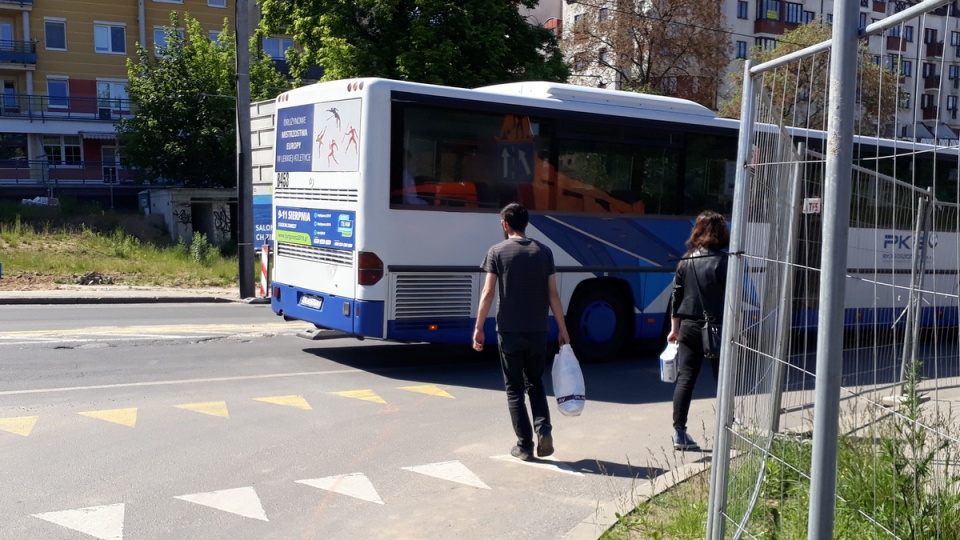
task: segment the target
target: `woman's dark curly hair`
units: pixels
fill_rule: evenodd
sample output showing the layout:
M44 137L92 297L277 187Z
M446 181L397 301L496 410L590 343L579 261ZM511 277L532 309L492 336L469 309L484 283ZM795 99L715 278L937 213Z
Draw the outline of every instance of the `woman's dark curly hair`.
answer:
M700 248L716 251L729 247L729 231L725 218L720 214L711 210L707 210L698 215L689 238L686 242L688 250L686 256L688 256Z

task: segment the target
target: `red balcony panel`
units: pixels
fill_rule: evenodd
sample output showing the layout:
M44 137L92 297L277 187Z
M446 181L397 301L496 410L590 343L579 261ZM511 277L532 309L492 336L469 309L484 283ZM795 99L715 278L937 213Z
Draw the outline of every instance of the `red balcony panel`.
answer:
M782 35L786 29L796 28L797 25L793 24L788 24L782 21L766 19L757 19L755 21L754 34L761 34Z
M938 118L938 107L928 107L922 108L922 120L932 120Z
M926 56L931 57L941 57L943 54L943 45L942 41L937 43L927 43L925 47L926 51Z
M939 89L941 80L941 75L933 75L931 76L924 77L924 90Z
M889 36L887 38L887 50L906 52L908 42L907 42L899 37Z
M872 11L879 13L886 13L886 2L874 0L872 3Z

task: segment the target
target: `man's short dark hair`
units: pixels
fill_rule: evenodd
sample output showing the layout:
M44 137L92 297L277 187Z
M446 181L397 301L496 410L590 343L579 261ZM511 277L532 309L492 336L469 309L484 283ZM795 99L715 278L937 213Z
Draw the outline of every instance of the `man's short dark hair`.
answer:
M500 214L502 219L509 225L511 229L520 233L524 233L529 220L528 210L519 203L514 202L509 204L502 209Z

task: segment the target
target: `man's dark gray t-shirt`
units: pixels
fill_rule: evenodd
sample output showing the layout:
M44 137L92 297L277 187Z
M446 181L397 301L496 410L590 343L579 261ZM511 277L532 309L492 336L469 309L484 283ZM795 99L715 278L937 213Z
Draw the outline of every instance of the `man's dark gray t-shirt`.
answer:
M536 240L525 238L511 238L492 246L481 264L483 271L497 275L499 294L499 306L497 316L497 331L502 332L544 332L548 330L549 294L548 277L555 273L554 259L551 250Z

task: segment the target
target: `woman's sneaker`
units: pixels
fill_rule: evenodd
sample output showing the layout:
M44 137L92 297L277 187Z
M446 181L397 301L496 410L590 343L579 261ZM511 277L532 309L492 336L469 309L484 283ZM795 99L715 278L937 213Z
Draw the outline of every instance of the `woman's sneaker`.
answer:
M673 437L673 445L675 450L686 451L691 450L689 451L699 450L700 448L694 439L687 434L686 430L681 430L677 429Z

